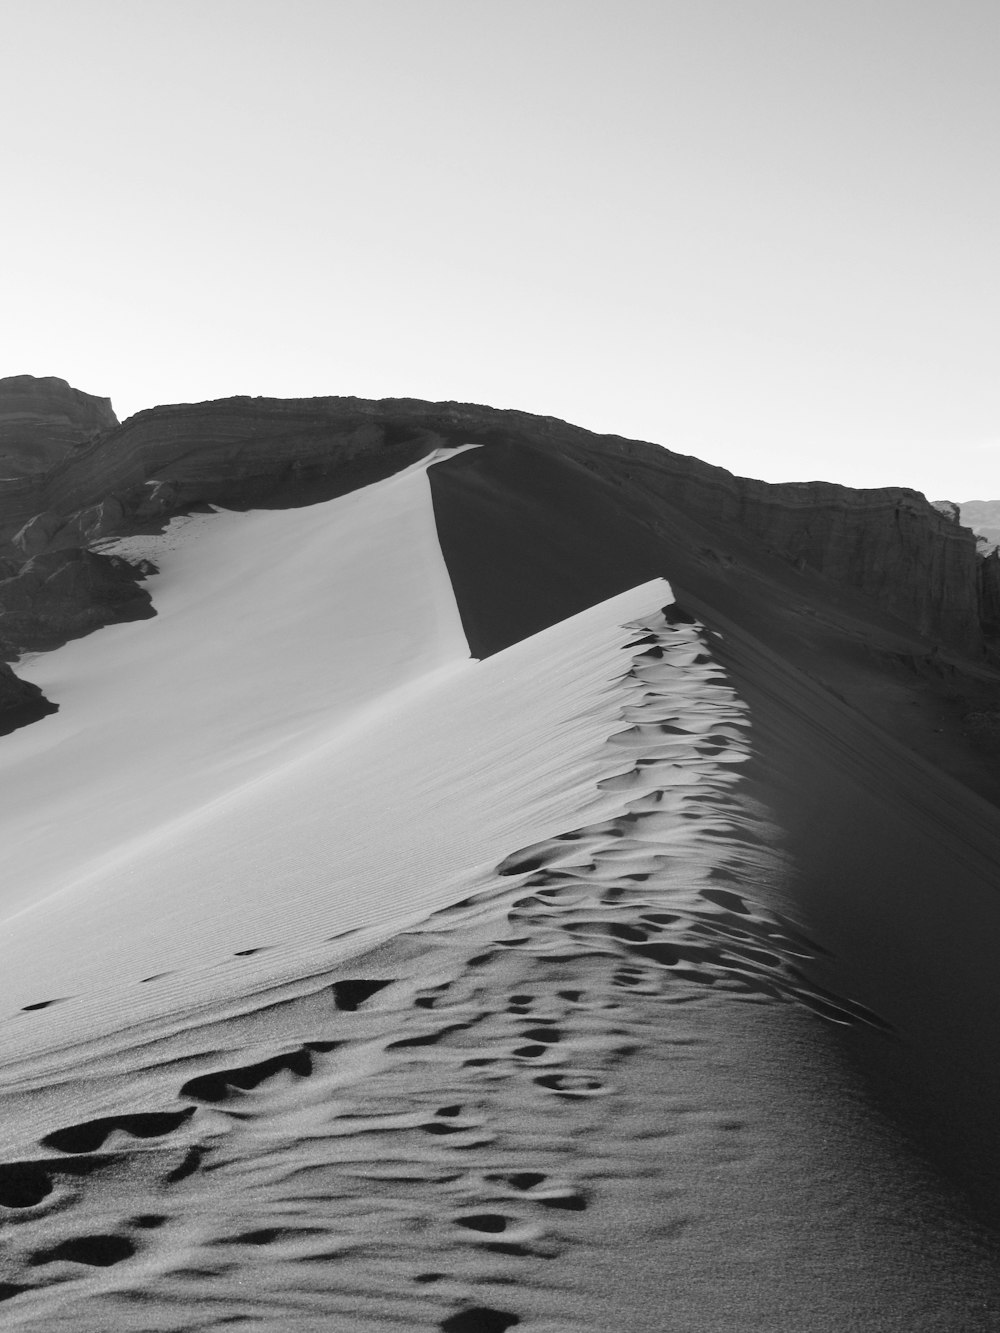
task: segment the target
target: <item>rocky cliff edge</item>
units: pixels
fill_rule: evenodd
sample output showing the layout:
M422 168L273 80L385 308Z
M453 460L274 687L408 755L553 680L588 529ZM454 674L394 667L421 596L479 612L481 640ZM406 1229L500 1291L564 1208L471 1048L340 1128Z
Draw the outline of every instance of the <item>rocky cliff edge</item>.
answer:
M0 478L8 482L43 473L84 443L119 424L109 399L97 397L72 388L65 380L54 377L37 378L30 375L19 375L0 379Z
M136 572L89 550L95 539L159 527L177 513L205 503L234 508L311 503L381 479L437 447L465 443L527 446L583 465L627 503L630 492L663 513L692 514L711 527L755 540L763 551L864 594L920 634L966 655L982 657L987 635L1000 633L1000 569L985 568L972 533L916 492L902 488L856 490L824 482L770 484L745 478L649 443L593 433L549 417L466 404L336 397L290 400L242 397L148 409L118 425L108 400L79 393L61 380L20 376L0 382L0 456L22 459L21 470L0 483L0 659L13 660L24 649L44 649L110 622L153 613Z

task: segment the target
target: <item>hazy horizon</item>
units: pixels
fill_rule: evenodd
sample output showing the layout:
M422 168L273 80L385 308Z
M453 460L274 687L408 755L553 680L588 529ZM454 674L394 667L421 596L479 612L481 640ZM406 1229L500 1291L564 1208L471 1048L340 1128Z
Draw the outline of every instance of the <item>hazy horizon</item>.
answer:
M983 0L952 3L684 0L480 0L169 0L14 0L4 8L11 61L0 94L7 129L0 158L10 201L0 374L54 375L112 401L121 419L149 406L246 394L293 398L328 394L476 402L559 417L591 430L644 439L766 481L824 479L854 486L903 485L960 503L1000 495L1000 432L998 208L1000 9Z

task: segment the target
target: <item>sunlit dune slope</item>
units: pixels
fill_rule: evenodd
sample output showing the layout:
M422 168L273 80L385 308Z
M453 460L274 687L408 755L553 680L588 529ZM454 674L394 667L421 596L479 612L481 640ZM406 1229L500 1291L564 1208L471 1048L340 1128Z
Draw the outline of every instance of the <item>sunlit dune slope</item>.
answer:
M1000 814L928 761L922 733L936 699L886 663L927 651L917 634L863 597L789 565L730 523L711 524L549 450L497 443L437 453L378 483L315 506L176 518L162 536L120 539L116 552L154 560L152 619L102 630L20 665L61 711L2 740L0 834L8 851L0 944L0 1322L32 1330L343 1329L352 1333L602 1333L625 1327L638 1333L842 1333L843 1329L990 1333L999 1317L1000 1003L992 958L1000 924Z
M310 508L242 514L201 515L175 521L163 537L131 539L113 546L122 553L154 559L161 571L152 580L157 615L152 621L116 626L20 664L18 669L59 702L60 713L8 737L0 755L6 795L0 815L7 855L1 905L7 917L117 856L131 844L244 788L316 744L318 734L355 726L366 708L468 659L468 651L437 542L423 466L399 475L384 486Z

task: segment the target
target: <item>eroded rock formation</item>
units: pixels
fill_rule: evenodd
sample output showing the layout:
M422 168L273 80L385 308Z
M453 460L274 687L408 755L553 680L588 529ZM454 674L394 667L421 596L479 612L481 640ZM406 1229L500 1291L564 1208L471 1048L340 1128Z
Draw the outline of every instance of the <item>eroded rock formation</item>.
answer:
M137 585L139 575L85 549L96 539L160 526L177 513L205 503L236 508L307 503L333 496L389 475L437 447L466 443L527 449L587 472L621 508L660 523L692 515L721 535L757 543L758 550L866 595L916 631L963 653L982 654L984 622L994 632L994 576L978 568L974 534L915 492L902 488L855 490L824 482L770 484L745 478L652 444L589 432L553 418L464 404L337 397L289 400L242 397L144 410L118 426L108 401L80 393L59 380L21 376L0 383L0 437L22 472L0 484L0 653L9 660L22 648L52 645L110 621L149 614L148 599ZM3 402L11 405L4 429Z
M109 399L96 397L73 388L64 380L54 377L37 378L30 375L20 375L0 379L0 478L13 479L43 473L89 439L116 426L118 422Z
M155 613L148 593L136 581L156 570L146 562L135 565L117 557L100 555L82 547L45 550L31 557L13 575L0 582L0 654L9 658L23 651L46 651L111 623L152 617Z
M0 736L35 721L48 714L57 711L58 706L45 699L39 687L18 677L7 663L0 662Z

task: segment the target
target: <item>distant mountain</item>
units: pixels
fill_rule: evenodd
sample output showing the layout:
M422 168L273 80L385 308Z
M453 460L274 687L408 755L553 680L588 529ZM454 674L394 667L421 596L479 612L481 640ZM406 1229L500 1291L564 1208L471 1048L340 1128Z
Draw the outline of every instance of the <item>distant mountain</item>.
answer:
M65 380L55 377L37 378L29 374L0 379L0 478L12 478L45 472L79 446L101 432L115 427L118 422L109 399L97 397L72 388Z
M968 501L960 506L961 522L972 529L979 536L985 539L982 548L984 553L995 549L1000 545L1000 500L992 501Z

